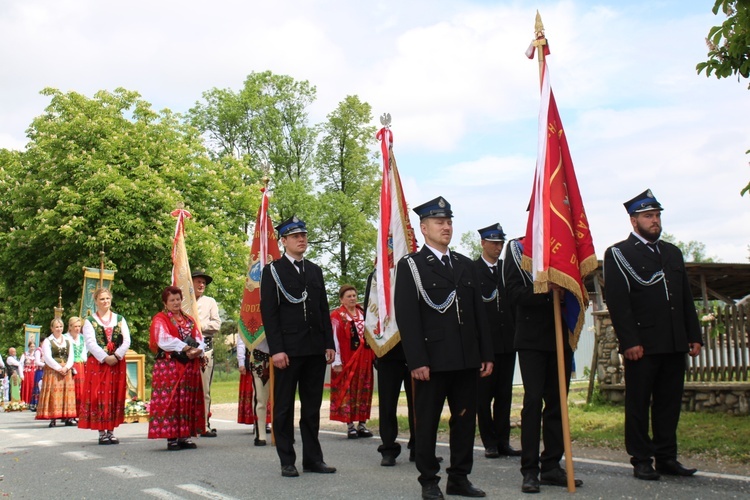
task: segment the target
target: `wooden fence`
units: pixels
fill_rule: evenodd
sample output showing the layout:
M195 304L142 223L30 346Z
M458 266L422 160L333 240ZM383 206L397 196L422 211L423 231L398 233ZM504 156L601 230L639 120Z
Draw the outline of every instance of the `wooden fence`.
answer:
M750 307L746 306L726 306L717 308L713 313L700 316L703 332L704 346L699 356L691 359L686 376L686 382L747 382L750 374L749 357L750 358L748 337L750 328L750 322L748 318Z

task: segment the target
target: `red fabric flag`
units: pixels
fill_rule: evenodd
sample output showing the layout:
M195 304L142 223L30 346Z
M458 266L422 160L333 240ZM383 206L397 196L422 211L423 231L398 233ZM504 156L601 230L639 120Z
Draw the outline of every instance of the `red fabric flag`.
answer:
M247 347L249 354L255 346L265 338L265 332L260 311L260 282L262 271L265 265L281 257L277 239L268 211L269 202L267 189L261 189L263 194L256 221L253 239L251 244L249 260L240 314L240 337Z
M195 320L199 330L201 327L198 313L197 300L195 297L190 267L187 254L185 242L184 219L193 217L188 211L180 208L170 214L177 219L173 241L172 258L173 262L172 277L172 285L179 287L182 291L183 296L182 305L182 309Z
M539 119L539 139L537 163L525 239L522 266L533 275L535 293L547 293L549 283L560 285L567 291L566 305L562 315L571 334L570 341L572 348L576 348L584 318L584 312L588 304L588 296L582 279L597 267L597 262L590 231L563 127L551 88L548 69L545 58L543 69L541 104Z
M376 252L377 257L375 274L370 284L370 298L365 322L366 336L369 344L377 356L382 356L401 340L393 310L393 299L395 283L395 266L404 255L416 251L416 242L413 229L410 224L400 178L392 148L393 135L389 127L383 127L376 136L380 140L383 162L383 173L380 200L380 214L378 224L378 236Z

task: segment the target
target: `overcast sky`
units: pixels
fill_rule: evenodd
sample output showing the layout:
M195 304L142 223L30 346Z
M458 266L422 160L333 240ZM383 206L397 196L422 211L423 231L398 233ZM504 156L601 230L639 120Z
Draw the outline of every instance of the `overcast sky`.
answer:
M567 134L598 257L611 244L626 237L631 228L622 203L649 187L664 207L663 229L683 241L705 242L708 255L726 262L747 262L750 224L750 196L740 197L739 192L750 180L747 151L750 147L750 93L747 81L709 79L696 73L695 65L706 58L705 35L724 18L711 14L712 0L565 1L397 0L358 2L349 0L197 1L3 0L0 4L0 147L22 149L26 142L25 130L49 103L38 91L48 86L92 96L97 90L121 87L137 91L157 109L185 112L213 87L239 89L248 73L269 70L315 84L319 97L310 110L311 123L319 123L348 95L356 95L373 106L373 126L384 111L392 114L395 151L408 203L413 207L442 194L453 206L456 245L461 233L500 222L511 237L524 233L535 162L539 97L538 66L523 55L533 36L535 10L541 13L552 52L548 60L552 85Z

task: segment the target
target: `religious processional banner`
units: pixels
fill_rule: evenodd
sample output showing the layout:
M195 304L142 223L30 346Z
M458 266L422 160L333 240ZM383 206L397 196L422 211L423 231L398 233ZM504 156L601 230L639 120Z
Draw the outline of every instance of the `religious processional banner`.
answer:
M33 340L36 346L39 347L40 345L40 337L41 327L40 325L24 324L24 339L23 351L27 351L29 341ZM23 369L23 367L20 368Z
M539 118L539 138L536 170L523 249L522 267L532 273L535 293L547 293L549 283L560 285L566 290L565 305L562 312L565 323L571 333L570 345L575 351L583 324L585 310L588 306L588 296L582 279L598 266L591 235L566 137L551 88L548 68L545 57L542 70L541 104ZM528 57L533 58L533 50L529 50ZM549 55L548 45L542 49Z
M255 228L250 250L249 260L240 314L240 337L247 347L248 352L252 352L256 345L265 338L265 332L260 311L260 283L262 271L266 264L280 258L280 254L277 237L268 213L269 200L267 190L262 188L262 197L256 221Z
M400 341L400 334L395 318L393 307L395 288L395 272L397 263L403 256L416 251L416 241L413 229L410 224L400 178L393 150L393 135L390 129L390 115L386 115L380 120L385 126L378 132L377 137L381 142L381 149L383 161L383 172L381 188L376 256L377 254L376 268L369 285L369 299L365 320L366 338L368 343L378 357L382 356Z
M100 285L100 280L102 288L111 289L116 271L104 269L84 267L83 269L84 273L82 290L81 307L78 317L85 318L92 315L96 310L93 294Z
M173 264L172 275L172 285L179 287L183 293L182 307L183 311L193 318L198 328L202 330L198 313L197 300L195 296L191 272L185 244L184 219L192 217L190 213L183 209L179 208L170 214L177 219L173 242L172 257Z

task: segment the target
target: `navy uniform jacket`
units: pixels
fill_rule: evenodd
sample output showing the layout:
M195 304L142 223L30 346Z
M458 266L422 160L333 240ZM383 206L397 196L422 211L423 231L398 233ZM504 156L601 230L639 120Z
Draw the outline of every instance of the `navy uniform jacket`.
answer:
M424 245L419 252L402 257L397 266L394 307L408 366L411 370L428 365L431 371L438 372L480 368L482 362L492 362L494 358L491 338L473 261L462 255L450 251L452 272ZM429 306L419 292L409 265L409 259L415 263L424 290L433 303L441 305L453 290L457 290L456 301L442 314Z
M335 349L329 313L329 307L321 269L309 260L304 261L305 272L303 276L285 255L281 258L267 265L262 272L260 295L260 309L271 356L284 351L289 356L302 356L324 354L326 349ZM308 294L306 302L297 304L290 303L275 283L270 266L274 266L285 289L294 298L300 298L306 289Z
M520 268L514 254L520 259L522 251L518 241L511 240L506 251L503 268L503 272L506 294L513 310L515 326L514 348L520 350L556 351L553 292L534 294L532 276ZM565 349L570 349L567 338L564 342Z
M505 292L501 279L503 260L497 260L497 275L494 276L481 256L473 262L478 276L494 348L494 353L514 353L514 330L512 317ZM497 297L489 302L485 298L491 297L496 290Z
M689 352L688 343L702 343L701 332L682 254L676 246L663 241L658 242L659 253L652 251L639 239L631 233L628 239L620 242L605 251L604 268L606 302L620 346L620 352L638 345L643 346L645 354ZM643 283L652 280L654 284L648 285Z

